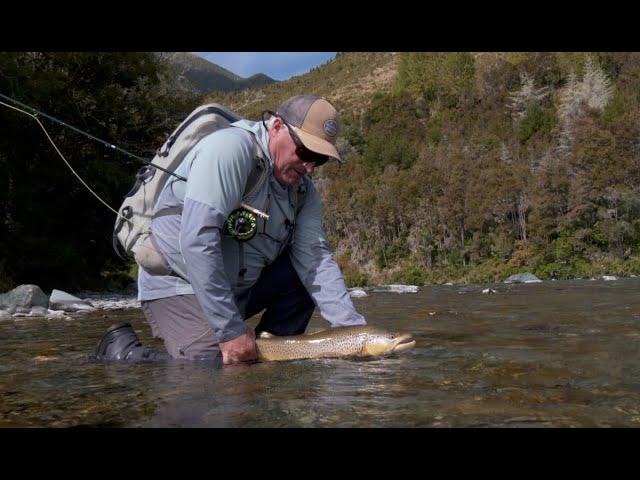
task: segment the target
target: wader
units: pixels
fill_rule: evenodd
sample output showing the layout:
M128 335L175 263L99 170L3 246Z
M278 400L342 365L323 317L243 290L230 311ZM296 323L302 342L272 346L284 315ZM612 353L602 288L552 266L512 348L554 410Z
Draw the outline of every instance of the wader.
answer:
M142 302L142 309L155 337L163 340L167 351L162 352L143 346L129 324L111 327L100 342L96 351L96 359L110 361L163 361L178 359L221 363L222 356L217 340L194 295L180 295ZM245 321L265 309L255 330L257 335L263 331L280 336L303 334L307 327L315 306L292 265L287 248L274 263L264 268L259 279L253 287L247 291L247 304L244 316Z

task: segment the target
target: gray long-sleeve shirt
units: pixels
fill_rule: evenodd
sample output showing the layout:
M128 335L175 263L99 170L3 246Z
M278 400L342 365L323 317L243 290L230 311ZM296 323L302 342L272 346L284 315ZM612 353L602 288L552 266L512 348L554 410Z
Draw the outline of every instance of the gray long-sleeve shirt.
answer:
M182 213L155 218L151 223L156 243L178 276L150 275L140 267L138 279L139 300L149 300L184 294L195 294L218 340L227 342L245 332L244 315L249 290L257 281L263 268L275 261L287 245L290 224L295 221L293 241L289 254L295 270L324 318L334 326L366 324L365 319L355 311L341 272L324 237L320 199L309 177L303 178L298 186L288 188L281 186L273 176L273 164L268 147L268 134L262 123L243 120L226 129L219 130L203 138L189 153L175 173L188 178L186 182L170 177L163 188L155 207L155 212L172 207L181 207ZM269 175L262 187L247 203L269 214L268 220L258 217L258 233L241 247L238 241L224 234L224 223L231 212L240 206L249 174L254 165L255 148L254 135L269 165ZM306 186L306 193L295 195L300 185ZM239 275L242 267L246 269L244 275Z

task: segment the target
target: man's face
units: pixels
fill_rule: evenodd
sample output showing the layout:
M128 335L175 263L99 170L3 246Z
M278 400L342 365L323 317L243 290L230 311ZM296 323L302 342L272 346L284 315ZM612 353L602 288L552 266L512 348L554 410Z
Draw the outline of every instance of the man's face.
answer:
M305 163L296 155L296 146L287 129L280 118L276 118L271 129L269 131L269 147L271 155L274 160L274 176L281 185L285 187L289 187L297 185L301 178L305 175L313 172L315 168L315 164L311 163Z

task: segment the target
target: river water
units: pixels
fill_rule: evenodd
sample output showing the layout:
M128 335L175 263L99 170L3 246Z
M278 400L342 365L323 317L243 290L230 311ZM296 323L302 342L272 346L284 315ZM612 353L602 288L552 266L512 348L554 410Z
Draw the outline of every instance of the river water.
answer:
M162 345L152 338L139 308L99 312L67 319L26 318L0 324L0 427L68 427L72 426L163 427L640 427L640 277L613 281L583 280L507 285L425 286L417 294L375 293L352 301L370 324L415 335L416 348L399 356L373 360L336 359L262 363L216 369L200 364L100 364L89 359L97 341L111 323L130 320L144 344ZM308 331L324 328L329 325L315 313ZM496 289L496 294L482 294L484 288ZM248 320L254 327L258 318Z

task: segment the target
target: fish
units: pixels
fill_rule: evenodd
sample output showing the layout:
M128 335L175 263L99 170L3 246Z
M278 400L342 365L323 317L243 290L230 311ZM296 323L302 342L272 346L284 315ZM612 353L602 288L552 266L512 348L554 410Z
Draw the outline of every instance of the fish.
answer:
M266 332L261 332L256 339L256 353L259 361L275 361L322 358L353 357L380 357L404 352L414 347L415 342L410 334L395 334L379 327L367 326L353 326L351 327L335 327L308 334L289 336L276 336Z

